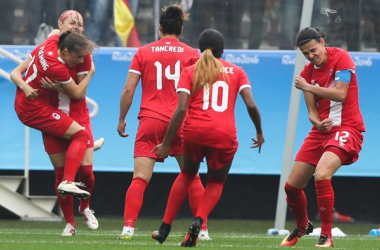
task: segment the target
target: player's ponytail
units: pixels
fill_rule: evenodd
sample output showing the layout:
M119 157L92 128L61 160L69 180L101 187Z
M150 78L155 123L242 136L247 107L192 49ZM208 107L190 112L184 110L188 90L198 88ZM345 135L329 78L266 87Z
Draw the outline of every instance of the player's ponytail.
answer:
M212 29L207 29L201 33L198 40L199 46L202 53L201 57L196 64L193 76L193 86L192 93L195 93L199 88L204 86L207 84L212 84L216 81L220 74L222 74L223 78L227 83L228 78L224 70L223 65L220 60L217 60L222 56L224 48L224 36L219 31Z

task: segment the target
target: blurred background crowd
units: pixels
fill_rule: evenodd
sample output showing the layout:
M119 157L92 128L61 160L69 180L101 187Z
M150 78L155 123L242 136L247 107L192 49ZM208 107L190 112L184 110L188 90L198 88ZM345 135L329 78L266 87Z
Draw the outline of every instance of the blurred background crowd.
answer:
M275 50L279 49L294 50L294 40L299 28L303 0L179 0L175 1L167 0L11 0L0 0L0 10L2 18L0 25L0 44L32 45L40 43L38 37L49 30L50 26L56 28L58 19L63 10L74 9L81 13L84 18L85 29L89 37L100 46L114 46L137 47L151 42L158 39L158 14L163 6L175 3L180 3L184 5L190 14L190 21L185 24L184 33L181 39L193 47L197 47L197 38L201 31L210 27L220 30L226 37L226 49L248 49ZM311 27L318 27L325 33L328 46L340 47L352 51L380 51L380 0L314 0L314 9ZM131 17L123 21L129 22L134 20L134 28L130 32L126 41L120 40L115 20ZM121 1L129 10L124 14L122 9L115 13Z

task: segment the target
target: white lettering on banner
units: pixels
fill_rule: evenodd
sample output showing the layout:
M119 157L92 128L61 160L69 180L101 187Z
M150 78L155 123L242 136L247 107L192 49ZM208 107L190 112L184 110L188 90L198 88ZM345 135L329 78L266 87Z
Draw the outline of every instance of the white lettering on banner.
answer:
M173 46L153 46L151 48L153 53L154 52L173 52L180 53L184 52L184 48L183 47Z
M284 55L282 58L282 64L285 65L295 65L296 57L293 57L289 55Z
M133 52L122 53L118 51L116 51L112 53L112 61L132 61L134 54Z
M43 69L44 70L46 71L49 67L48 63L47 63L45 58L44 57L43 52L44 54L44 46L41 46L39 50L38 55L39 61Z
M373 63L371 57L369 57L365 59L364 58L360 58L357 56L353 57L352 58L356 66L364 66L371 67Z
M247 56L246 54L242 54L238 56L233 54L226 54L225 60L232 63L237 64L259 64L260 61L257 54L252 57Z

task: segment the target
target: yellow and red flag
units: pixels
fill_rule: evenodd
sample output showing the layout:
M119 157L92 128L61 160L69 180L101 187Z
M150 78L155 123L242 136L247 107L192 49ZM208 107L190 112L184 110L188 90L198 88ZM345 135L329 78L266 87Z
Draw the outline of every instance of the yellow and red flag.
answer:
M129 4L128 0L114 0L114 18L115 30L120 40L121 45L125 47L137 47L141 46L137 31L135 25L134 18L130 10Z

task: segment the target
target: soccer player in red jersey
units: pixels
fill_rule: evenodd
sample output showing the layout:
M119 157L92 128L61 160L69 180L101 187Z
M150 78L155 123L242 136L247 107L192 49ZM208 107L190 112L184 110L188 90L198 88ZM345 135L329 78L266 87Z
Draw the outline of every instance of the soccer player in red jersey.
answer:
M355 65L348 52L339 48L325 47L324 35L319 29L307 27L301 30L296 37L296 44L309 62L299 76L295 76L294 83L295 87L303 91L310 121L313 125L311 131L304 141L296 156L291 172L285 185L288 205L296 220L296 228L282 241L281 246L294 246L300 237L313 231L313 227L307 215L307 201L303 190L314 174L316 193L322 231L316 247L333 247L331 228L333 219L334 195L331 180L335 172L343 165L349 165L356 161L362 147L363 137L362 132L366 131L359 107L357 78Z
M78 171L79 181L84 183L86 189L91 195L86 199L80 199L79 211L83 216L87 225L91 229L98 229L98 222L89 206L91 196L93 191L95 180L93 172L93 161L94 143L89 114L89 109L85 99L77 100L69 97L63 88L59 84L55 85L49 81L51 85L47 85L54 90L50 94L50 103L53 107L61 110L86 129L90 137L87 143L85 154ZM61 182L64 174L65 156L67 150L70 142L64 138L56 137L48 133L42 132L45 149L54 167L55 179L56 177L55 185L56 189ZM83 19L81 14L74 10L68 10L62 13L58 21L58 29L52 31L47 40L58 42L60 34L67 31L75 32L81 34L84 32ZM62 196L56 191L59 203L66 222L66 226L61 236L71 236L75 234L76 230L76 225L73 208L73 196ZM70 74L74 81L80 84L81 80L86 76L91 69L92 63L91 52L83 58L83 62L69 69Z
M179 94L178 106L174 113L165 136L161 144L157 145L152 152L156 152L159 157L164 157L169 154L170 146L183 121L182 136L184 166L172 186L162 224L158 230L152 233L152 238L162 243L166 240L171 228L172 223L186 196L187 191L198 171L204 156L207 163L207 184L197 212L181 245L188 247L196 246L201 225L218 202L235 154L238 146L234 112L237 96L239 92L247 107L249 115L255 126L257 139L252 138L253 142L252 148L259 148L259 153L264 140L261 125L261 116L252 95L250 82L242 68L221 59L224 47L224 37L219 31L212 29L207 29L201 33L198 41L202 56L196 64L188 67L182 71L177 90Z
M161 39L138 49L132 61L120 101L120 112L117 130L121 137L128 137L125 131L126 123L125 119L131 105L137 85L141 77L142 91L140 110L138 115L139 125L136 137L134 152L134 172L133 179L126 193L124 216L124 228L118 239L132 239L134 232L134 225L143 202L143 195L152 175L155 162L163 162L165 158L157 156L152 150L163 138L178 101L176 90L181 72L184 67L193 65L200 57L199 51L177 40L183 31L183 23L188 19L188 15L180 5L175 4L163 8L160 18L159 29ZM204 189L199 176L196 177L189 189L189 200L191 211L195 214ZM173 141L169 155L175 157L180 167L183 167L181 141L178 133ZM203 228L204 239L209 239L206 220Z
M88 132L80 125L62 111L51 106L49 98L51 91L42 87L42 79L46 77L54 81L58 81L67 92L71 98L80 99L85 98L86 89L95 70L93 66L91 70L82 81L80 85L77 85L69 73L68 67L73 67L82 62L84 57L93 49L94 44L83 36L76 33L66 32L60 36L58 43L55 41L49 40L35 48L31 53L29 57L25 60L11 72L11 79L18 87L16 92L15 107L16 112L21 122L28 126L46 133L69 140L70 144L67 150L65 162L65 169L63 180L57 188L59 193L64 194L74 194L81 198L87 198L90 193L77 187L78 183L74 182L76 173L83 158L89 138Z

